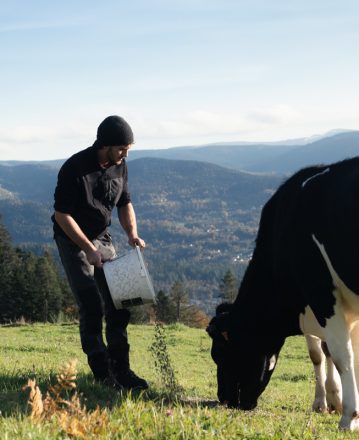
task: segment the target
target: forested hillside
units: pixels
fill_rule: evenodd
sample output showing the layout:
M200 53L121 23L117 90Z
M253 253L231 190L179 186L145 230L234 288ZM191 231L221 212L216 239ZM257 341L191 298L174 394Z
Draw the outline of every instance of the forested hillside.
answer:
M131 193L136 210L140 233L148 244L145 254L156 290L168 291L178 279L187 287L191 301L199 305L208 312L213 311L213 307L218 300L220 282L227 270L231 269L240 280L252 251L262 206L287 175L304 166L317 163L327 163L357 155L359 151L359 131L346 131L324 136L318 139L287 142L256 144L223 144L173 148L162 150L132 150L128 162ZM54 190L58 170L63 160L39 163L23 162L0 162L0 211L5 225L15 243L28 250L38 251L40 246L51 249L56 259L57 254L53 246L51 217ZM118 221L114 217L111 231L120 253L128 249L125 237L118 226ZM255 170L261 173L239 171L239 169Z
M280 176L252 174L226 169L215 165L192 161L176 161L161 159L139 159L129 162L130 188L137 215L140 232L148 244L145 254L156 290L163 289L167 292L176 280L182 280L187 287L191 301L198 304L207 311L212 310L218 296L220 280L230 267L239 278L251 253L262 206L282 180ZM36 250L40 245L53 248L51 216L53 192L56 184L57 170L43 165L28 164L11 166L0 166L0 185L3 190L0 194L0 210L3 220L15 243L29 250ZM114 217L111 231L120 253L128 249L125 238Z

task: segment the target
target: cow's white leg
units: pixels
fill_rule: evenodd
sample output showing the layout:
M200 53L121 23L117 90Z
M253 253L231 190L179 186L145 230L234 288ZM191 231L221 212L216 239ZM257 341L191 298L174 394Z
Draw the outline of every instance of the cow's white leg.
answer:
M327 348L324 352L326 356L327 366L327 378L325 383L327 404L329 411L335 411L342 414L342 394L340 377Z
M350 334L353 352L354 354L354 362L355 374L358 392L359 390L359 322L357 321L352 324Z
M335 315L328 319L324 331L328 347L334 363L340 375L342 385L343 403L343 411L339 426L343 429L355 430L359 429L359 401L354 370L354 354L347 324L341 306L335 305Z
M325 413L327 410L326 387L325 386L326 377L325 362L325 357L321 347L321 341L318 337L311 335L306 335L306 339L310 358L312 362L314 367L316 383L315 386L315 394L314 401L312 407L313 411Z

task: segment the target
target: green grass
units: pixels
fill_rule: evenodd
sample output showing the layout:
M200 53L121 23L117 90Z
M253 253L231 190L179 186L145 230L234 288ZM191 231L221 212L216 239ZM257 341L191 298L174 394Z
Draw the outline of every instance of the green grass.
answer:
M174 399L167 396L156 374L152 357L148 349L153 341L154 326L129 326L129 338L131 346L131 363L134 370L150 382L150 391L137 395L123 395L94 384L84 355L81 351L77 325L47 325L37 324L17 327L0 327L0 439L63 439L68 438L60 430L55 421L35 424L29 419L28 393L21 390L29 377L35 377L43 393L56 379L56 374L64 363L74 358L78 359L78 388L88 409L92 410L99 406L107 411L109 418L108 427L101 438L108 439L283 439L358 439L359 434L337 431L339 416L315 414L310 410L314 393L314 374L307 354L304 337L289 338L281 354L277 368L269 385L260 399L258 408L250 413L227 409L216 404L216 370L210 356L210 341L204 330L193 329L180 325L169 326L165 329L168 349L177 380L184 390L182 395Z

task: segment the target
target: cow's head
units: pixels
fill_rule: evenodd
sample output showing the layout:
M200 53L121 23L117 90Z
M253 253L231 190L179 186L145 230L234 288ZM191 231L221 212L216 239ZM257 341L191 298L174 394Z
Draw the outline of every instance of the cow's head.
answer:
M239 392L238 381L235 372L232 367L232 347L228 340L228 329L229 325L228 320L229 313L233 305L228 303L223 303L216 307L216 314L210 322L206 330L209 335L212 339L211 357L217 366L217 395L220 402L234 407L238 406L238 390Z
M211 352L212 357L217 366L217 374L218 396L220 402L225 403L232 407L238 407L244 410L250 410L255 408L259 397L267 386L276 365L279 352L284 342L284 338L277 338L269 330L262 334L255 329L254 331L242 332L233 331L233 326L231 312L232 304L222 304L216 308L216 316L210 321L207 331L213 340Z

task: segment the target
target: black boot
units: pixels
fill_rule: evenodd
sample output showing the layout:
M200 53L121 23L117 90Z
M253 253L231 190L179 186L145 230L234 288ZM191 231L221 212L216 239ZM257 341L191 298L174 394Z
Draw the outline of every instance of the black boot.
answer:
M88 362L94 376L95 382L101 385L109 388L115 391L122 391L123 387L118 385L116 381L111 373L108 357L101 354L96 354L88 358Z
M148 385L146 381L138 376L129 368L128 354L127 357L123 359L119 360L115 360L111 359L110 364L111 375L113 379L116 384L116 386L121 387L126 390L136 389L140 390L147 389Z
M131 369L127 369L129 370L117 371L117 372L115 376L115 381L116 385L121 386L125 389L128 390L135 389L139 390L143 390L148 389L148 385L145 379L141 378L134 373Z

